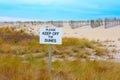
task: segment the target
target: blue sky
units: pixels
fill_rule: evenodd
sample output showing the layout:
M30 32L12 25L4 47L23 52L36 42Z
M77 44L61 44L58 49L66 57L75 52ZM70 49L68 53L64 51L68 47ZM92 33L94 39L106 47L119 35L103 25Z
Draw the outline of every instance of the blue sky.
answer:
M40 20L44 21L49 20L67 20L65 21L72 20L91 19L97 19L107 17L119 17L120 19L120 1L118 0L85 0L0 0L0 21L8 21L25 20Z

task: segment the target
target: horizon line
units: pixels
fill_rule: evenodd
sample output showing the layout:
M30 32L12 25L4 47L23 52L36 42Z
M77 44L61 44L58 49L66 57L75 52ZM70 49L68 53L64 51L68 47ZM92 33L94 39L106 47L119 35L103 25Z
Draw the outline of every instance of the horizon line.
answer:
M103 20L107 18L110 19L115 19L113 18L120 19L120 17L115 17L117 16L111 17L104 17L100 18L86 19L65 19L61 20L57 19L45 20L40 19L42 20L39 19L34 19L24 18L20 18L6 17L1 17L0 15L0 22L30 22L39 21L43 22L54 21L60 21L64 22L65 20L65 22L70 21L80 21L85 20L83 21L92 20Z

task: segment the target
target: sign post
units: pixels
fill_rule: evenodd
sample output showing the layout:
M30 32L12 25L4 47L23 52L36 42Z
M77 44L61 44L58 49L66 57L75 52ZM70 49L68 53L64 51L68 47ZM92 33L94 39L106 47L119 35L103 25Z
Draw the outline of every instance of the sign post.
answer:
M62 29L60 28L40 28L40 44L49 44L49 51L48 64L48 69L51 74L51 70L52 66L51 67L52 63L52 45L55 44L62 44Z
M51 72L52 66L51 68L52 62L52 44L49 44L49 55L48 59L49 57L48 62L48 68L50 74Z

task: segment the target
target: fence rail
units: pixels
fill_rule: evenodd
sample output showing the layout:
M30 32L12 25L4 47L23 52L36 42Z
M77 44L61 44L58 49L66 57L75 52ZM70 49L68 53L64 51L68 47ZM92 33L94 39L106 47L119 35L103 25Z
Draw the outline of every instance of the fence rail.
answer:
M106 28L108 28L120 25L120 19L113 18L113 19L106 18L103 20L91 20L91 27L94 28L98 27L103 26Z

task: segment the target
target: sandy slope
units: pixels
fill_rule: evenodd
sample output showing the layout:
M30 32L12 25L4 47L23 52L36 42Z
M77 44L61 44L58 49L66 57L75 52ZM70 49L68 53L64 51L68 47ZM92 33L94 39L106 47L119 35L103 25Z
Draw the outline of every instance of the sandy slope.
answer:
M107 49L113 50L111 49L116 49L116 52L111 54L113 56L113 60L112 58L111 61L120 62L120 40L117 39L120 39L120 26L117 26L105 29L103 26L96 28L92 29L90 26L87 26L83 27L74 29L68 28L63 28L63 37L69 37L82 38L86 38L90 40L99 40L105 42L105 45L109 48ZM99 59L104 60L104 58L98 57L100 58L96 58L98 59L101 58ZM110 46L113 45L113 47Z
M67 22L65 25L64 23L63 32L63 37L69 37L82 38L86 38L90 40L97 40L102 41L104 42L105 40L106 43L105 43L109 48L110 49L115 48L117 50L116 54L113 54L113 56L115 59L115 61L120 61L120 26L117 26L105 29L103 26L96 28L94 28L94 29L89 26L85 26L74 29L71 28ZM39 35L39 28L45 26L46 26L46 25L42 25L32 26L29 25L28 27L20 27L17 29L22 28L26 28L23 30L26 30L26 32L30 32L36 34L34 35ZM114 47L112 47L112 48L109 46L114 45L116 46ZM51 26L49 25L47 25L47 26ZM106 41L110 41L108 42L106 42Z
M83 27L74 29L68 28L63 28L63 37L71 37L82 38L86 38L92 40L118 40L120 37L120 26L118 26L106 29L102 27L95 28L93 29L88 26L83 28L81 28Z

